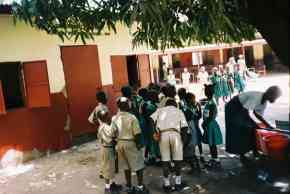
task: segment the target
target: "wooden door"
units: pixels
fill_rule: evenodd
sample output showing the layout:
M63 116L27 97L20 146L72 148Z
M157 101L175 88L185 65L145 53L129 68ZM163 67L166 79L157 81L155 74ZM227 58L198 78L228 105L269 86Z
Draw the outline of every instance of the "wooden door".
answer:
M139 70L140 80L140 86L143 87L147 87L151 82L151 74L150 65L149 56L147 55L140 55L136 56L138 57Z
M90 125L88 121L88 117L91 112L96 104L96 99L95 97L96 91L102 87L97 45L86 45L84 46L67 46L61 47L61 56L64 68L64 72L65 76L67 93L68 97L68 106L71 119L71 129L74 136L89 132L93 132L95 129Z
M128 76L127 63L126 56L111 56L111 64L113 80L113 87L115 91L119 92L123 86L124 86L128 85L129 81L128 80Z
M30 62L25 62L23 63L23 67L25 82L25 86L27 99L27 106L30 108L47 107L51 107L50 90L48 74L47 65L46 61L32 61Z

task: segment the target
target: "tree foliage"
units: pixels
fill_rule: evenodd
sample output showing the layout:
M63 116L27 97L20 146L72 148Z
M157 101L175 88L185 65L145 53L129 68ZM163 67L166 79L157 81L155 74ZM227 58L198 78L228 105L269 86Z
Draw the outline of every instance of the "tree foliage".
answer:
M95 35L99 35L107 28L115 32L117 31L116 26L118 22L122 23L132 29L133 39L133 45L145 44L155 49L163 49L171 47L180 47L191 45L196 42L202 43L239 42L245 39L250 40L255 38L255 34L258 30L268 42L272 48L285 64L289 64L288 23L289 4L287 0L191 0L21 0L19 4L15 2L13 12L16 20L22 20L34 27L45 31L50 34L56 34L62 39L74 39L76 42L79 38L84 42L88 39L93 39Z
M23 0L19 3L14 3L14 15L16 19L22 20L34 27L44 30L48 33L58 35L62 40L67 39L72 39L76 40L80 39L84 42L88 39L93 39L95 35L101 34L105 27L116 32L116 24L120 22L126 25L133 30L133 45L144 44L156 49L164 49L170 47L181 47L186 45L190 45L196 41L202 43L233 42L239 42L245 39L251 39L255 38L255 28L251 25L242 17L238 14L239 4L237 0ZM136 24L137 28L131 28Z

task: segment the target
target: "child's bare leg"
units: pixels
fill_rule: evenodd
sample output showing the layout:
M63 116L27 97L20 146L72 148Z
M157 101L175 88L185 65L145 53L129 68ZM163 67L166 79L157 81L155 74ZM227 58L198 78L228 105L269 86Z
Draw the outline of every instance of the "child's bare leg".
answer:
M140 170L136 172L137 176L138 187L139 186L143 186L143 169Z
M202 145L200 142L198 145L198 148L200 156L204 155L203 154L203 150Z
M110 179L105 179L105 194L107 189L107 191L110 190L111 186L110 183Z
M131 170L125 170L124 172L126 181L126 185L129 189L130 188L132 187L131 174Z
M170 162L163 162L163 170L164 182L164 186L166 187L170 186L169 174L170 172Z
M211 145L210 147L210 151L212 159L217 159L218 157L217 146L215 145Z

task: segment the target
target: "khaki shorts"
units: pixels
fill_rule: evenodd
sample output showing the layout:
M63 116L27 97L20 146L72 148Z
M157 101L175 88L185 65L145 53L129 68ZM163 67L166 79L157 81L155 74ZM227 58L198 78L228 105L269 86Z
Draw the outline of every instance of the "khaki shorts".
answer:
M159 143L161 155L161 158L163 162L174 161L182 161L183 159L183 144L182 142L180 133L173 131L168 131L166 132L162 132L161 135L161 139Z
M116 159L115 155L114 151L115 152L113 148L111 148L103 147L102 145L101 150L101 170L100 168L101 173L105 179L113 179L115 175L115 159Z
M144 168L144 159L142 150L138 150L134 141L119 141L117 145L118 158L119 164L119 169L122 170L127 170L138 171Z

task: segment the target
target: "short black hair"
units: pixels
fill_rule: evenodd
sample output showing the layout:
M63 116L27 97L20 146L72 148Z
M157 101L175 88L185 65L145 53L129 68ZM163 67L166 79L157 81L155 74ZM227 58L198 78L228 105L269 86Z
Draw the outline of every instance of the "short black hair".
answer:
M97 112L97 117L100 121L105 123L107 120L109 115L108 111L105 110L101 110Z
M185 88L180 88L178 91L178 95L180 99L184 99L185 98L187 93Z
M166 85L161 88L161 92L166 96L167 96L167 86Z
M148 84L148 89L151 90L149 89L154 89L155 88L155 84L151 82L151 83Z
M214 93L214 87L215 85L214 84L206 85L205 83L204 88L205 86L205 90L204 93L205 91L205 96L208 98L212 98Z
M281 95L281 93L282 93L280 88L277 86L272 86L268 88L265 93L267 93L269 95Z
M177 104L175 100L173 99L168 99L166 102L165 106L172 106L177 107Z
M138 91L138 95L142 97L144 99L142 100L146 100L144 101L148 100L148 90L146 88L142 88Z
M97 101L103 104L106 104L107 102L107 97L104 91L100 91L96 93L96 97Z
M125 86L121 88L121 90L122 96L130 99L132 96L132 88L129 86Z
M130 110L129 99L127 98L125 99L122 97L118 99L117 104L117 105L120 110L120 111L129 112Z
M148 93L148 99L154 103L158 103L159 101L158 92L155 90L149 90Z
M167 97L174 98L175 98L176 94L176 90L175 86L171 85L168 85L167 88L166 92L167 90Z
M196 96L192 93L188 92L185 97L186 104L187 103L189 104L192 103L192 99Z

